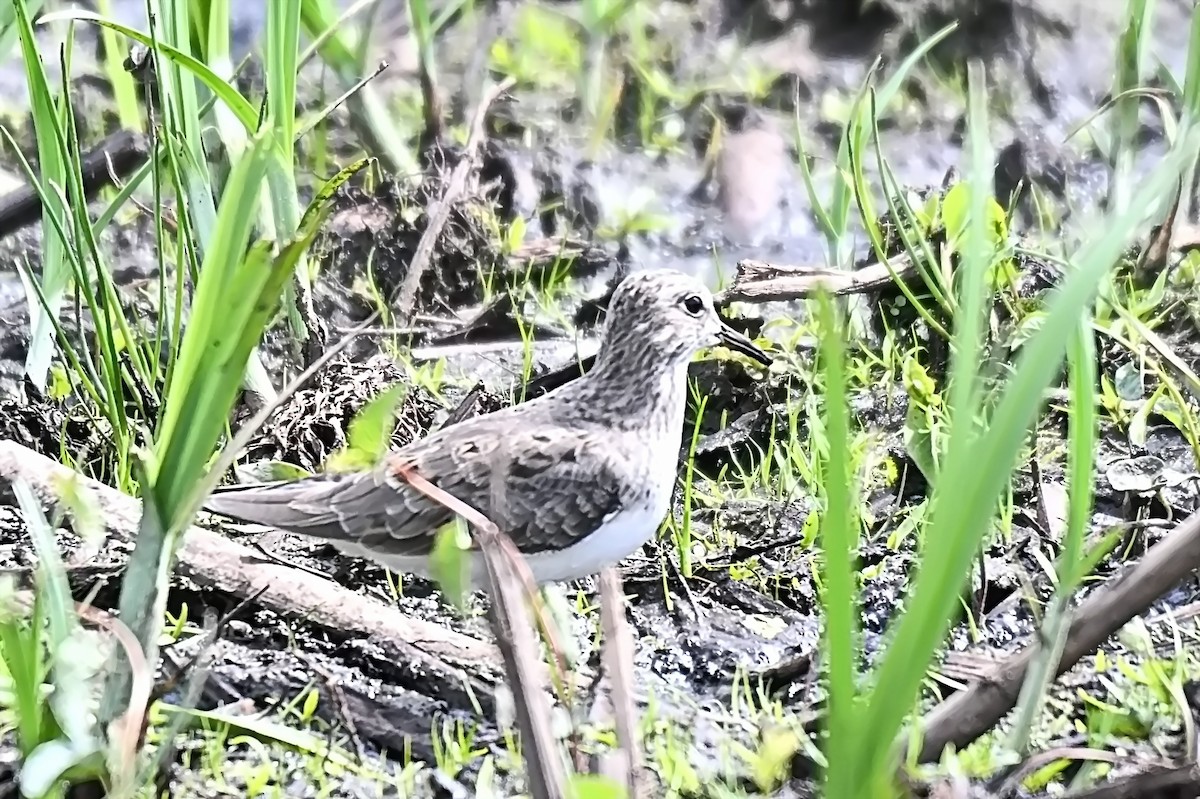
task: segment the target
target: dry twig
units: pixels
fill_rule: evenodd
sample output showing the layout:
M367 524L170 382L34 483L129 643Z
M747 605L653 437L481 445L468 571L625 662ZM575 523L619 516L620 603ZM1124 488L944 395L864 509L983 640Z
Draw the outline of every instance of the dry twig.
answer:
M1056 671L1056 676L1065 672L1130 620L1148 609L1152 603L1194 570L1200 559L1200 511L1181 521L1172 532L1148 550L1141 560L1092 594L1081 603L1070 626ZM925 733L919 757L920 762L935 762L949 743L960 750L996 724L1016 703L1029 666L1039 647L1035 643L996 665L990 674L983 676L968 689L941 703L923 721Z
M1102 762L1112 764L1119 763L1121 758L1116 754L1088 747L1063 746L1049 749L1029 756L1001 779L995 782L994 787L989 785L989 793L1002 797L1010 796L1017 791L1024 780L1034 773L1058 760Z
M551 709L545 686L547 682L534 634L534 623L525 599L536 601L536 591L528 567L512 542L494 523L478 511L421 477L410 464L394 457L390 462L391 473L422 493L468 521L476 531L476 540L486 563L490 585L492 626L512 686L531 792L535 799L559 799L566 796L567 778L564 762L558 751L552 728Z
M599 575L605 668L609 678L618 744L620 780L627 788L629 798L638 796L638 777L641 767L640 744L637 732L638 727L633 692L634 667L633 658L634 645L625 613L625 599L619 571L611 566L602 570Z
M408 325L415 306L417 292L429 263L436 242L449 217L451 208L465 189L468 175L476 165L479 149L486 134L484 127L487 111L495 100L515 83L511 77L497 84L484 94L472 120L470 134L461 157L451 174L442 197L427 210L428 222L415 250L397 296L395 316L397 326L403 327Z
M892 264L876 263L851 271L821 267L777 264L748 259L739 261L734 283L715 297L717 304L722 307L736 301L755 303L793 300L812 296L822 289L836 295L856 294L883 287L894 282L895 277L906 278L916 274L916 267L907 257L897 256Z
M1200 794L1200 767L1192 763L1181 766L1155 769L1123 778L1101 786L1067 794L1063 799L1175 799L1179 797L1191 797Z

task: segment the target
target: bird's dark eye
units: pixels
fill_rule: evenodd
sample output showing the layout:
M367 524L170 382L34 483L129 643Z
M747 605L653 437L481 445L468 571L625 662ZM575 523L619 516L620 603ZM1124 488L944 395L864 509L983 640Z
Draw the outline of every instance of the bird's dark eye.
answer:
M705 307L702 298L698 295L693 294L684 298L683 305L686 311L691 314L698 315L702 313Z

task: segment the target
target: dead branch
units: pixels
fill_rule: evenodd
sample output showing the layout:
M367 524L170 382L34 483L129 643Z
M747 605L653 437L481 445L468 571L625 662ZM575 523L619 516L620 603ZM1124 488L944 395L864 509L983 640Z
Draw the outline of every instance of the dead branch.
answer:
M1000 797L1007 797L1015 794L1024 780L1032 774L1058 760L1101 762L1111 764L1118 764L1122 758L1114 753L1089 747L1062 746L1053 748L1030 755L1002 779L995 782L995 787L989 786L988 794Z
M1194 764L1152 770L1114 781L1108 784L1065 795L1065 799L1172 799L1176 797L1195 796L1200 790L1200 766Z
M397 297L396 306L396 326L408 326L415 305L418 288L428 266L435 244L450 215L451 208L465 189L468 175L476 165L479 151L486 134L484 126L487 112L493 102L513 85L513 78L506 78L485 93L473 117L469 137L461 157L452 172L442 197L427 210L428 222L415 250Z
M724 306L736 301L754 303L795 300L812 296L822 289L836 295L856 294L886 286L894 281L894 277L906 278L916 274L916 266L906 256L896 256L890 266L886 263L876 263L851 271L823 267L774 264L762 261L746 259L738 262L734 283L715 297L717 305Z
M476 531L475 537L487 566L491 600L489 616L512 688L531 794L536 799L563 799L566 795L567 777L563 759L559 753L553 730L545 667L539 656L533 619L526 601L536 602L536 589L527 565L510 539L489 519L480 512L424 479L410 464L393 457L390 463L391 473L408 483L430 499L441 504L469 522ZM503 481L493 479L493 494L503 491Z
M461 698L462 707L470 707L470 692L485 708L494 706L494 685L503 672L496 648L478 640L410 616L366 596L359 595L317 575L273 563L263 563L251 550L212 531L193 526L187 530L177 555L177 572L200 586L242 599L258 594L257 604L275 613L321 626L340 636L358 636L376 643L390 660L424 670L447 689L447 694ZM141 510L140 502L95 481L80 476L61 465L12 441L0 441L0 481L26 480L45 506L58 504L58 485L66 479L77 479L95 494L110 535L105 550L115 550L113 538L127 546L136 533Z
M1134 617L1146 611L1152 603L1195 569L1200 562L1200 512L1196 512L1179 523L1171 533L1148 550L1141 560L1087 598L1080 606L1071 624L1056 672L1060 676ZM1017 654L998 664L995 669L965 690L938 705L923 721L925 733L919 760L926 763L938 760L948 743L961 749L990 729L1015 705L1030 663L1037 652L1037 644L1031 644Z
M609 678L619 755L617 766L621 783L627 787L629 797L640 796L638 775L641 769L640 744L633 690L634 670L634 645L628 622L625 616L625 598L619 570L609 566L602 570L599 575L605 668Z
M81 163L81 175L85 197L90 201L104 188L117 184L119 180L128 177L150 157L151 148L149 139L140 131L118 130L106 137L83 156ZM40 196L34 188L28 185L23 185L0 196L0 239L38 221L42 208Z

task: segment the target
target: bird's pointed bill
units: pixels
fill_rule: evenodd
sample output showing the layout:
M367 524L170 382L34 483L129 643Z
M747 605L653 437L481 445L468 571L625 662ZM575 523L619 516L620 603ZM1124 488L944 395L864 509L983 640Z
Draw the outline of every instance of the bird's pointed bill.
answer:
M722 321L718 337L721 344L732 351L741 353L759 362L765 366L770 366L771 360L767 354L743 334L737 331Z

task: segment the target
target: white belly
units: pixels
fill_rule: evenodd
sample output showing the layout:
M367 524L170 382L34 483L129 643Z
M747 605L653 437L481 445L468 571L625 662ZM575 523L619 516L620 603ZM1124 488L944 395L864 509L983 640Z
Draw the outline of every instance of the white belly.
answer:
M669 491L664 499L655 497L651 502L627 507L611 515L594 534L562 550L525 555L525 560L538 584L582 578L598 573L603 567L619 562L653 538L668 510L670 498ZM345 554L377 562L395 572L413 574L432 580L428 558L423 556L389 556L373 552L351 542L330 542ZM472 590L487 590L486 566L480 553L470 553Z
M525 558L538 583L568 580L596 574L604 567L619 562L637 550L654 537L665 515L666 509L646 505L624 508L610 516L593 535L560 551L532 554Z

